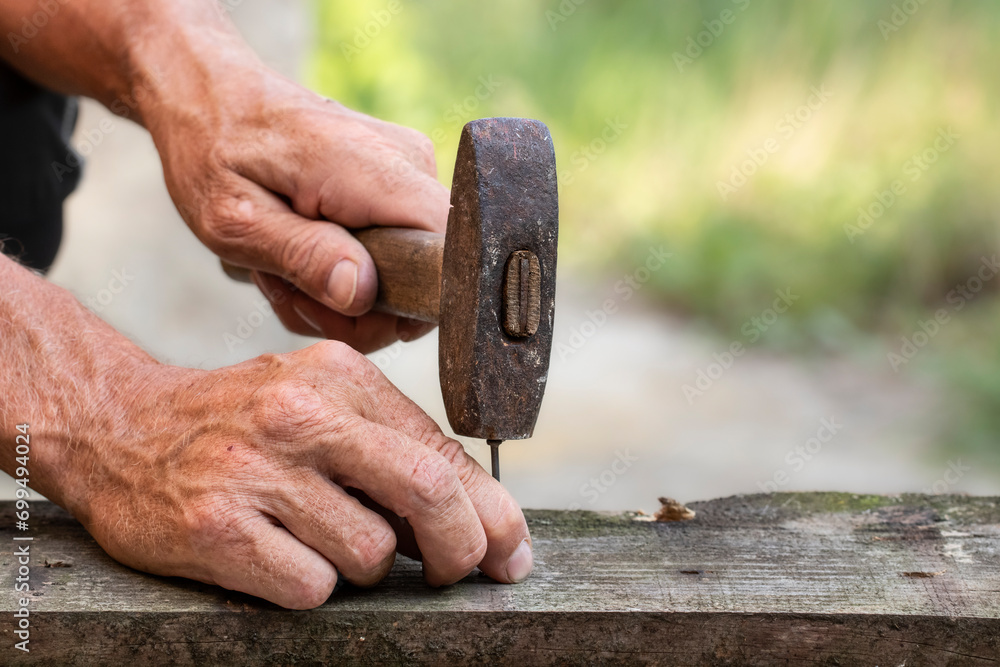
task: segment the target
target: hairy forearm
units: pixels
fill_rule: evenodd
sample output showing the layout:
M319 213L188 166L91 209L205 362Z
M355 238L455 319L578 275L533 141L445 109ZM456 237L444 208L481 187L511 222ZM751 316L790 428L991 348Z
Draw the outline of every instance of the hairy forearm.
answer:
M120 408L143 374L142 370L157 365L151 358L83 307L67 291L50 284L0 254L0 468L11 474L15 469L15 443L20 423L30 425L30 458L28 466L31 487L84 519L87 477L79 474L83 461L100 440L115 436Z
M258 63L256 58L242 40L215 0L4 0L0 5L0 57L26 76L56 91L93 97L120 114L144 124L152 109L202 96L226 70Z

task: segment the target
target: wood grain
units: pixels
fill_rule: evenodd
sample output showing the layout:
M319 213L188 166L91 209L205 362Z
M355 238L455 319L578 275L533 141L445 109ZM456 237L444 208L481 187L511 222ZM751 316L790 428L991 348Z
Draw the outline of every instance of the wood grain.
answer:
M505 587L475 574L453 586L434 591L423 584L418 563L401 558L390 576L375 589L343 589L316 611L292 612L222 589L141 574L111 561L68 514L46 503L32 507L32 652L21 656L11 648L15 595L6 581L0 595L3 664L318 664L466 664L903 665L996 665L1000 657L1000 499L953 496L858 497L845 494L773 494L688 504L697 514L693 520L662 523L629 514L546 511L526 511L535 544L536 570L525 584ZM1 571L12 573L13 506L4 502L0 511ZM45 568L43 560L72 562L71 567Z
M445 235L420 230L400 228L373 228L357 232L356 236L372 256L378 273L379 287L375 310L436 324L439 320L442 264Z

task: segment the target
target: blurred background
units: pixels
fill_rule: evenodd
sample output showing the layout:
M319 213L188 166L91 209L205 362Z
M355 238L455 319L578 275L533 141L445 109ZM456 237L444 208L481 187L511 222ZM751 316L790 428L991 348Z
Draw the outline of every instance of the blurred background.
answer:
M655 510L657 495L688 501L738 493L826 489L860 492L1000 492L1000 272L998 234L1000 158L1000 4L954 0L851 3L733 0L670 3L648 0L601 3L582 0L508 0L502 3L382 0L228 0L223 5L266 63L349 107L423 131L435 142L441 181L449 184L460 131L466 121L488 115L541 118L552 130L559 166L561 229L556 330L549 384L534 439L502 446L504 482L525 507ZM228 282L212 255L186 230L165 192L156 152L145 131L86 102L74 143L89 161L82 187L69 203L67 240L50 277L165 362L212 368L310 343L285 332L252 287ZM447 428L437 375L437 334L370 355L393 382ZM468 450L486 464L485 444L465 439Z

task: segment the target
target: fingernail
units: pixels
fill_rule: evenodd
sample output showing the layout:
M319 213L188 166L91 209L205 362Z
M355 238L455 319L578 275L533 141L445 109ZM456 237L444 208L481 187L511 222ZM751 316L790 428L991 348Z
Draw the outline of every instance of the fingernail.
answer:
M318 332L322 331L321 327L301 309L296 305L293 304L292 308L295 313L308 325L314 329Z
M418 338L430 332L436 325L418 320L407 318L400 318L397 324L397 336L401 342L409 342Z
M352 306L357 292L358 276L358 265L350 259L343 259L336 264L330 275L327 288L328 293L336 306L342 309L347 309Z
M506 567L507 578L514 583L519 583L528 577L532 570L533 566L533 558L531 546L526 539L519 546L509 560Z

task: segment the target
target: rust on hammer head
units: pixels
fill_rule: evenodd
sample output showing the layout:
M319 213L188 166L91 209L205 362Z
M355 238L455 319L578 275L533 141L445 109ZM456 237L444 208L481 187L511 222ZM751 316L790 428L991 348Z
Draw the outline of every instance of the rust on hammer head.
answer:
M443 262L440 319L440 379L449 421L456 434L487 439L523 439L532 436L547 378L552 340L558 230L557 174L551 136L543 122L511 118L491 118L470 122L463 130L458 151Z

